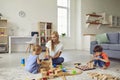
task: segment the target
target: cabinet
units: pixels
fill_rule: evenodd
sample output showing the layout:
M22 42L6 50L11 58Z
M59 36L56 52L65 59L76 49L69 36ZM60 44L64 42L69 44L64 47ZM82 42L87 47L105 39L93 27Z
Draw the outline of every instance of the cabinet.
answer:
M102 16L101 15L93 14L86 14L86 26L89 27L91 25L97 25L97 28L99 28L102 23Z
M8 52L8 40L7 27L7 20L3 19L0 19L0 52Z
M84 47L83 45L84 49L85 50L89 51L90 49L90 42L95 40L95 38L96 34L83 34L83 41Z
M47 41L50 40L52 29L52 23L48 22L39 22L38 26L39 24L38 28L39 26L39 42L41 46L43 51L47 50L46 49L46 47L45 46Z

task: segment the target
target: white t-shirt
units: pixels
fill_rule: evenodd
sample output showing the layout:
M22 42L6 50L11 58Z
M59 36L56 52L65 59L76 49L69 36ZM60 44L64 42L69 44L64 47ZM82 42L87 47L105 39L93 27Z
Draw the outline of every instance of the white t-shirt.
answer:
M62 51L63 49L63 44L60 42L59 44L55 45L54 51L52 51L51 46L51 41L49 41L46 43L46 47L50 50L49 51L50 56L54 56L58 51Z

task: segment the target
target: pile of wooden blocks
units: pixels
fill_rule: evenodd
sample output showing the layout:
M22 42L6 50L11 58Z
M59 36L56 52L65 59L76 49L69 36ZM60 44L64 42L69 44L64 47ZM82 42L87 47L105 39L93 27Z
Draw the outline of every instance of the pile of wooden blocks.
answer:
M95 69L93 62L89 62L89 63L86 64L88 65L75 65L75 67L84 71Z
M102 74L89 72L88 75L92 77L92 79L99 80L120 80L120 78L112 76L113 75L107 74Z
M58 65L54 66L52 64L52 60L44 60L46 61L42 61L40 72L42 74L42 78L38 79L39 80L46 80L51 79L56 77L60 77L64 80L66 80L65 76L68 76L80 74L83 72L80 70L76 71L73 69L71 69L71 72L69 72L70 70L69 68L69 71L66 71L68 70L67 68L63 68L62 65Z

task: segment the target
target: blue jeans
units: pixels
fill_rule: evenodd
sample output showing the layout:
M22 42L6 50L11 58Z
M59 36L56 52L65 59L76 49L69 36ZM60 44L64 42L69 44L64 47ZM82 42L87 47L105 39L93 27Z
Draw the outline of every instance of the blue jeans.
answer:
M52 64L60 65L61 64L64 62L64 58L62 57L57 57L59 58L52 59L53 64L52 62Z
M106 63L100 60L94 60L94 65L97 65L97 63L99 67L103 67L105 64ZM99 57L101 58L100 55Z

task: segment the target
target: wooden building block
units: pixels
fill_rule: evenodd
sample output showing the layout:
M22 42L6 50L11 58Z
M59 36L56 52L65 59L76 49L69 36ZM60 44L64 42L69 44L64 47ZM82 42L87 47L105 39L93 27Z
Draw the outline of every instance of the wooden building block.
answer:
M63 80L67 80L65 76L62 76L62 78Z
M77 66L82 64L80 63L74 63L74 65L78 65Z
M42 73L42 77L48 76L47 75L47 71L43 71Z

